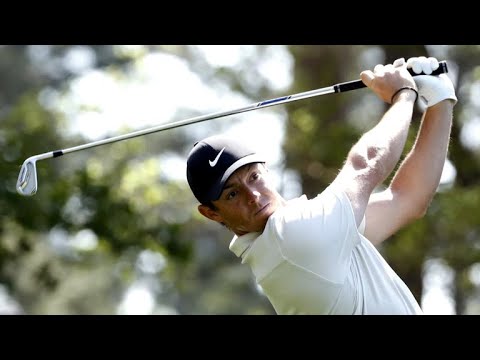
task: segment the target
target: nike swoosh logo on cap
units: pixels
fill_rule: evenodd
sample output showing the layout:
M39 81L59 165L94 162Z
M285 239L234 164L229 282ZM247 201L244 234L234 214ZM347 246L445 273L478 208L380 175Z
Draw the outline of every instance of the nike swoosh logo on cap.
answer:
M217 163L221 155L225 149L225 148L224 146L218 154L213 161L209 160L209 163L211 167L214 167Z

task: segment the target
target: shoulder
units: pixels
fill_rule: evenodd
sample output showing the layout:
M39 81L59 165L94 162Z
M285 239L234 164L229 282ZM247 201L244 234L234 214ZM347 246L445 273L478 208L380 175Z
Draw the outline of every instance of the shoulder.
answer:
M299 214L300 213L317 209L324 209L335 206L339 207L349 206L349 199L342 187L330 185L320 193L310 199L305 195L292 199L287 201L286 205L277 211L274 215L281 217L287 215Z
M354 224L351 207L347 195L339 188L329 186L323 191L313 198L309 199L304 195L298 198L288 201L286 205L273 214L267 225L274 229L279 233L283 233L291 231L295 233L302 233L314 231L318 232L327 227L334 227L338 226L338 222L341 222L342 226L351 222Z

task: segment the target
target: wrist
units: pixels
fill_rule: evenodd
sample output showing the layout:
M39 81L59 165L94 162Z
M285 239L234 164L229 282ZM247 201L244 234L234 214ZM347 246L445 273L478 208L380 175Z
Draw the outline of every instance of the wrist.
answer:
M417 100L418 96L418 92L415 88L408 86L404 86L399 89L392 95L390 103L392 104L395 100L399 98L405 96L402 94L411 94L406 96L413 96L414 98L414 102Z

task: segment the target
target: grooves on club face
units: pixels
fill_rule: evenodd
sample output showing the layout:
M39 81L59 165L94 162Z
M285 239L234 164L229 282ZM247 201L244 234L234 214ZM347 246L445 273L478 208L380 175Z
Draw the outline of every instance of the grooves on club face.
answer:
M25 196L30 196L34 195L37 191L37 181L36 172L35 161L31 160L26 160L22 166L17 182L16 189L19 194Z

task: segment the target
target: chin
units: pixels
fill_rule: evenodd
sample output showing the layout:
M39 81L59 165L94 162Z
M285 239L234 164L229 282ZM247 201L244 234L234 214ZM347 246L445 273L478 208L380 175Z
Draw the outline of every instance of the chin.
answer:
M274 214L278 207L278 204L275 202L271 202L265 210L265 213L262 215L267 218L266 219L267 221L269 217Z
M256 231L263 232L264 229L267 223L269 218L269 217L274 213L269 211L269 212L264 215L261 219L258 219L258 224L259 222L258 229L260 229Z

